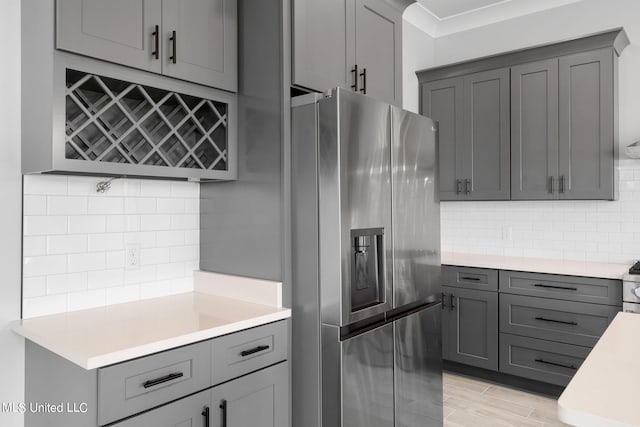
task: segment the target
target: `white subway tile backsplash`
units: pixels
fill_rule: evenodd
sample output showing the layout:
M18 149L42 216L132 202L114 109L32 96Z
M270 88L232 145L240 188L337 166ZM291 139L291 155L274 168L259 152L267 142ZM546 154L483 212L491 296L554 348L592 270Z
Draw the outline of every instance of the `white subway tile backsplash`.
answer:
M96 193L96 184L108 178L94 177L38 175L24 177L24 219L23 318L31 317L130 301L193 290L192 277L199 264L199 183L121 179L111 180L111 188L105 193ZM140 247L140 265L132 268L126 267L126 245L135 245Z
M71 272L106 270L106 254L102 251L97 253L72 254L68 255L68 271Z
M630 162L620 170L620 198L616 201L592 201L488 202L441 202L441 238L443 251L481 253L499 253L512 256L527 256L596 262L613 262L630 263L640 256L640 234L636 231L640 222L640 166ZM512 227L511 240L504 238L502 231L504 227Z
M81 272L79 273L74 273L54 275L48 275L46 278L46 291L48 295L55 294L65 294L74 292L87 290L87 272Z
M71 234L105 233L106 229L106 217L99 215L88 215L82 216L75 215L71 216L68 216L68 227L70 235Z
M25 216L24 219L23 231L25 236L42 235L65 234L67 233L67 218L63 216Z
M51 255L60 254L83 253L87 251L87 235L53 235L46 237L47 249L47 253Z

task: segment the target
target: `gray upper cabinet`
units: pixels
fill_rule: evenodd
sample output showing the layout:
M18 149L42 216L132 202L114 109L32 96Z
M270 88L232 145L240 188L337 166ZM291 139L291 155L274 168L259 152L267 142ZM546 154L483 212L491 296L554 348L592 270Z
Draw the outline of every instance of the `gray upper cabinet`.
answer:
M464 147L463 130L464 113L462 108L463 102L463 78L452 78L423 84L421 90L422 113L438 122L439 148L439 174L440 200L459 200L466 196L460 190L460 180L465 171L457 153L462 153Z
M162 26L164 37L163 74L189 81L233 91L237 91L237 0L162 0Z
M559 64L560 118L559 141L559 199L615 199L614 176L614 155L615 149L614 120L615 106L614 53L611 48L597 51L576 54L560 58Z
M401 71L402 53L402 14L382 0L356 0L355 21L355 36L356 42L355 57L358 68L359 87L360 91L373 97L397 105L401 105L402 79Z
M116 0L112 1L90 0L57 0L56 48L190 81L231 91L237 90L237 11L236 0Z
M558 173L558 59L552 59L511 67L511 199L516 200L540 200L553 199L557 197Z
M469 180L465 182L465 192L469 192L472 200L509 200L510 194L510 175L509 171L510 155L509 110L510 101L509 88L509 69L504 68L475 74L465 77L464 81L465 137L465 147L462 154L463 164Z
M348 88L353 84L355 77L351 71L355 63L355 37L354 33L355 11L353 0L293 0L293 39L292 44L293 56L292 60L293 70L292 81L299 86L319 91L326 90L338 86Z
M422 85L422 113L439 122L440 200L508 200L510 195L509 150L509 68L489 71L460 77L429 82Z
M293 10L293 33L292 84L317 91L325 91L338 86L364 93L381 100L397 105L401 105L402 79L401 59L402 49L402 12L392 1L380 0L294 0L292 4Z
M74 52L154 72L161 73L161 63L157 58L155 40L160 37L155 28L161 24L162 4L157 0L57 0L57 35L56 44L57 48Z
M573 40L526 49L417 72L421 88L421 113L440 122L440 200L614 200L617 196L615 173L617 157L617 60L629 41L623 29L616 29Z

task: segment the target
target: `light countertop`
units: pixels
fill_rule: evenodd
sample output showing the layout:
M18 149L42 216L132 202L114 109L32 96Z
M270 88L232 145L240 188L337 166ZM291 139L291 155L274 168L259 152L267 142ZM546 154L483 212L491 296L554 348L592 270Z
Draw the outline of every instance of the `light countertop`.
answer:
M640 384L640 372L636 367L640 359L640 341L637 336L640 329L640 314L620 312L614 319L564 391L558 401L558 416L564 422L578 426L640 426L640 413L638 407L638 388Z
M608 279L617 279L621 280L628 271L630 265L624 264L601 263L573 261L566 261L549 259L472 254L444 252L441 258L442 264L495 269L565 275L589 277Z
M21 320L13 324L13 329L26 338L86 369L93 369L227 334L291 317L291 309L281 307L281 283L271 282L212 273L196 272L193 292L78 311Z

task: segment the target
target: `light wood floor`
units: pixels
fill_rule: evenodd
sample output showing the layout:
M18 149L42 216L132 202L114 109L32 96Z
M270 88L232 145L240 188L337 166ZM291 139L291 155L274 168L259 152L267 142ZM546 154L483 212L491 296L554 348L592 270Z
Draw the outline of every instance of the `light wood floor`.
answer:
M499 426L526 427L548 427L567 426L557 419L557 407L556 400L538 395L520 391L459 375L445 372L443 378L444 406L444 427L495 427Z

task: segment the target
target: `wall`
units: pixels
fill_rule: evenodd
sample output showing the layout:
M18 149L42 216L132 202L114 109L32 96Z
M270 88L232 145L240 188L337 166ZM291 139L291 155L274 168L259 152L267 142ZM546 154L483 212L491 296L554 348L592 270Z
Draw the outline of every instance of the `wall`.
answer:
M4 98L0 106L0 197L2 202L0 213L0 269L2 276L0 283L0 375L2 382L0 389L0 405L4 402L13 402L18 403L24 401L24 340L9 329L9 322L20 319L21 283L20 259L21 237L21 200L20 141L20 0L3 0L0 4L0 37L3 41L3 60L0 69L0 92ZM0 426L19 427L24 424L22 415L18 413L6 413L0 409Z
M418 113L419 111L419 86L416 72L430 66L434 60L434 50L435 48L434 39L424 32L421 28L429 24L427 13L418 4L413 4L406 9L403 15L402 52L403 93L402 100L404 109Z
M579 260L628 263L640 257L640 247L637 242L640 236L640 160L630 160L624 154L624 147L640 138L640 70L640 2L633 0L584 0L577 3L436 39L433 67L535 45L563 40L623 26L632 42L622 54L619 64L619 84L621 168L620 199L614 202L448 202L442 203L442 234L443 250L448 251L518 255Z
M124 179L112 181L110 190L105 193L96 193L96 184L103 178L45 175L24 176L24 213L23 318L27 318L191 291L193 271L198 269L199 253L199 184L190 182ZM139 245L139 262L136 268L127 267L125 249L132 245Z

